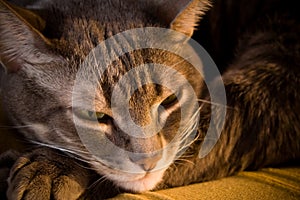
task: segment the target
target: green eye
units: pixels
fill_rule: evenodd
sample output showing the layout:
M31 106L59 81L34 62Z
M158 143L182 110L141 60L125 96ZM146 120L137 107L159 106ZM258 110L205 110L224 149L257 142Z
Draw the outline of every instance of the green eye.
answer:
M85 110L76 110L75 113L79 118L81 118L92 121L96 121L96 119L99 123L103 123L111 118L109 117L111 116L106 115L106 114L101 112L97 112Z
M173 94L169 96L161 103L162 106L167 107L172 105L177 102L177 98L175 94Z

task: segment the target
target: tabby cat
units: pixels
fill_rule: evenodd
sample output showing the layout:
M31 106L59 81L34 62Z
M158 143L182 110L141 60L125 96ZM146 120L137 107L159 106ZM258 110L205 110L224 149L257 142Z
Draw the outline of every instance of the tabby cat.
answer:
M300 32L299 19L294 1L253 1L221 0L213 2L206 0L155 0L151 1L133 0L70 0L66 1L54 0L31 1L23 8L0 0L0 24L1 96L3 107L12 122L25 137L29 147L26 152L4 154L0 161L12 164L8 178L7 199L52 199L107 198L122 192L141 192L185 185L192 183L211 180L231 175L243 170L255 170L262 167L296 161L300 159L300 102ZM125 38L126 44L118 41L114 36L128 30L144 30L143 27L171 29L166 38L159 32L152 35L160 39L155 45L166 44L175 51L156 48L137 48L115 57L121 49L135 46L139 37ZM200 42L212 56L221 71L224 87L219 76L209 74L211 67L204 65L200 71L188 60L181 56L180 52L189 52L190 36ZM123 95L128 95L127 114L113 108L113 95L118 100L115 106L122 103ZM217 93L225 87L227 102L212 100L210 84ZM113 91L124 76L129 77L134 86L121 84L119 93ZM209 139L216 143L205 155L198 154ZM90 52L101 44L100 58L94 55L89 61ZM193 93L186 90L184 81L174 78L176 73L191 86ZM131 122L139 127L151 128L123 130ZM81 87L76 91L78 74L83 75ZM210 127L214 127L214 138L206 137ZM91 76L85 64L87 60L94 70ZM171 82L176 86L174 90L164 86ZM222 114L226 110L225 123L222 127ZM113 60L106 66L101 66L107 60ZM102 41L115 41L114 46ZM157 77L162 84L154 84ZM156 134L146 135L152 129ZM111 148L106 144L113 144L117 148ZM23 6L20 1L13 2ZM130 118L123 117L129 113ZM87 142L95 149L91 149Z

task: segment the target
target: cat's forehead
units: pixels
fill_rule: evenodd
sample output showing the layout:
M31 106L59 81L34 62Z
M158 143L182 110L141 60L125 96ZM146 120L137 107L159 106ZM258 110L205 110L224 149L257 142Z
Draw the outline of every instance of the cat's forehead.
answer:
M47 37L56 38L55 41L57 48L61 54L61 52L68 57L76 56L80 59L84 59L92 49L96 47L100 43L117 34L127 30L144 27L162 26L153 15L149 14L145 9L147 2L135 1L127 1L112 0L108 1L103 1L95 3L91 3L90 6L79 5L78 7L72 8L72 10L65 8L65 4L69 6L67 3L61 3L60 7L54 6L55 11L54 15L57 11L60 14L58 19L56 16L48 16L46 17L48 33Z
M100 107L104 105L107 107L111 104L112 97L119 99L129 100L135 104L151 104L161 100L176 91L172 91L171 87L178 91L185 83L178 76L189 76L192 72L189 68L189 63L185 61L181 58L169 52L165 52L155 49L146 49L127 53L115 59L109 66L105 66L106 70L101 69L101 66L93 65L83 66L78 74L82 73L82 80L80 80L80 75L77 75L77 79L79 87L79 93L89 97L96 100L90 102L92 103L100 104Z

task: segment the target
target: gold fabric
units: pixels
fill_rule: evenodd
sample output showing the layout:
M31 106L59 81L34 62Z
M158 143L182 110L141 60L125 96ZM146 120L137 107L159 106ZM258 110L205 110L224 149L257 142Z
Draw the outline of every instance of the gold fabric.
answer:
M300 167L291 167L289 168L267 168L254 172L242 172L235 176L223 178L223 179L186 186L164 190L153 192L149 192L141 194L123 194L111 199L114 200L186 200L251 200L300 200Z

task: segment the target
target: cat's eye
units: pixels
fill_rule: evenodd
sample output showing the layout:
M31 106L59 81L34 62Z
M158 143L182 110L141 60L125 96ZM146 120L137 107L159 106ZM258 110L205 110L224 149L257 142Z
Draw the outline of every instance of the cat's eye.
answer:
M165 107L169 107L173 105L178 101L176 96L177 95L173 94L169 96L160 104Z
M86 110L77 110L76 108L75 113L76 115L81 118L84 119L92 121L99 121L97 122L102 123L106 122L112 118L110 116L106 114L101 112L97 112Z

